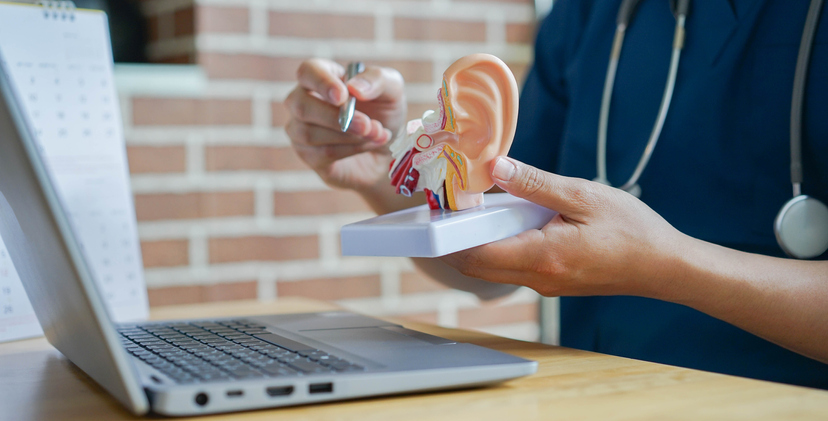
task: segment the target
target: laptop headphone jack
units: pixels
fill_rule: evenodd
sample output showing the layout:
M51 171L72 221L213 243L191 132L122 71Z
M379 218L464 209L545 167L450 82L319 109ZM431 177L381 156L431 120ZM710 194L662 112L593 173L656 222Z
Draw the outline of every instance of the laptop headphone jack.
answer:
M202 407L206 405L209 401L209 396L205 393L204 392L200 392L195 396L194 400L197 405Z

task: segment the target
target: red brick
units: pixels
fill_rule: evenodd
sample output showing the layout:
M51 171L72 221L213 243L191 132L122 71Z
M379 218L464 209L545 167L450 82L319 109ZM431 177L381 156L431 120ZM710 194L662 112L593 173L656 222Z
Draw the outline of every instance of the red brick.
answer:
M242 170L253 171L272 171L303 170L308 168L300 159L292 147L239 146L207 146L205 150L205 167L207 171L238 171Z
M322 300L331 301L346 299L368 297L378 297L381 293L381 286L380 279L378 275L338 278L304 280L289 282L277 282L277 296L281 297L294 296L298 296Z
M228 7L199 6L196 12L196 31L199 33L245 33L249 32L249 12L248 8Z
M252 108L251 100L160 98L137 97L133 99L132 105L133 109L133 124L137 126L148 125L249 125L252 121L251 108Z
M537 303L525 303L503 306L493 305L470 309L465 309L458 311L458 325L463 328L477 328L481 327L526 322L538 322L539 318L539 309Z
M400 72L406 82L431 83L432 79L433 63L429 61L413 60L370 60L365 62L367 65L371 65L394 68ZM336 60L341 64L346 65L349 60ZM435 92L435 102L436 100L436 90Z
M374 16L368 16L301 13L270 12L269 32L271 36L277 36L311 38L358 39L374 39Z
M194 7L188 7L188 8L176 10L174 13L174 37L180 37L191 36L195 34L195 12Z
M149 241L141 242L141 249L144 267L160 267L187 266L189 263L189 244L188 240L165 240L161 241Z
M357 193L341 190L326 190L311 192L277 192L273 194L274 204L274 215L318 215L342 213L367 212L372 211Z
M127 151L130 172L134 174L153 173L178 173L186 171L186 152L184 146L155 147L151 146L128 146Z
M271 102L271 122L274 127L282 127L286 125L290 117L290 115L284 103L278 102Z
M241 192L194 193L176 194L171 193L159 194L140 194L135 196L136 215L139 221L177 219L209 218L235 216L246 216L254 214L254 193L249 191Z
M446 20L432 20L412 18L402 18L398 17L394 19L394 39L407 40L451 41L458 42L484 42L486 39L486 24L482 22L473 22Z
M304 59L291 57L271 57L247 54L236 54L202 53L199 57L199 62L211 79L247 79L273 81L296 81L296 71Z
M533 42L535 35L535 25L526 23L511 23L506 25L506 43L520 43L525 44Z
M209 243L209 258L211 263L219 263L249 261L277 261L311 259L318 258L319 252L318 236L290 237L278 237L250 236L248 237L222 238L210 238Z
M211 285L202 285L182 286L155 288L148 288L148 294L150 306L158 306L188 304L206 302L241 300L257 299L257 281L245 281L243 282L223 283Z
M428 277L417 272L405 272L401 274L400 283L400 294L410 294L444 290L449 289L446 286Z

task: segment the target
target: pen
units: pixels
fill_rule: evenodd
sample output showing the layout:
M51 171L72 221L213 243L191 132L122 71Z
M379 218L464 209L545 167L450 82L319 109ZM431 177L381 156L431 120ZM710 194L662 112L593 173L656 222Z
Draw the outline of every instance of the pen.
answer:
M356 98L350 95L346 103L341 106L339 116L339 122L341 131L346 132L350 125L353 118L355 108ZM348 64L346 74L345 83L358 74L364 71L364 64L361 62L352 62Z

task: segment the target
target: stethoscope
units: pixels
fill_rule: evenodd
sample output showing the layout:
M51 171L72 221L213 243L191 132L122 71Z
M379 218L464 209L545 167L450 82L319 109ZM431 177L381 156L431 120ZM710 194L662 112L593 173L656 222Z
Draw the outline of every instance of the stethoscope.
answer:
M802 37L796 66L792 99L790 137L791 159L791 179L794 197L781 208L774 222L774 231L778 244L789 256L801 259L817 257L828 251L828 206L817 199L801 193L803 175L801 157L802 114L806 81L814 37L824 0L812 0L809 9ZM676 20L668 78L656 120L643 153L632 175L620 188L637 197L641 197L641 188L637 183L649 160L658 141L672 100L681 52L685 39L685 23L689 8L690 0L670 0L670 5ZM597 150L597 176L594 180L610 186L607 176L606 157L607 130L612 93L625 33L641 0L623 0L619 9L615 34L601 102Z

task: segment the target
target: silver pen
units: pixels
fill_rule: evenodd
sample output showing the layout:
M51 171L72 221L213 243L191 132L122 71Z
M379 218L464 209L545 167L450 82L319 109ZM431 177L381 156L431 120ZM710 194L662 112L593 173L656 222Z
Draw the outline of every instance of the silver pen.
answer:
M339 123L342 132L346 132L350 125L354 115L356 99L352 96L349 95L347 102L341 106L339 116ZM358 74L363 72L365 68L363 62L350 62L347 67L345 79L345 83Z

